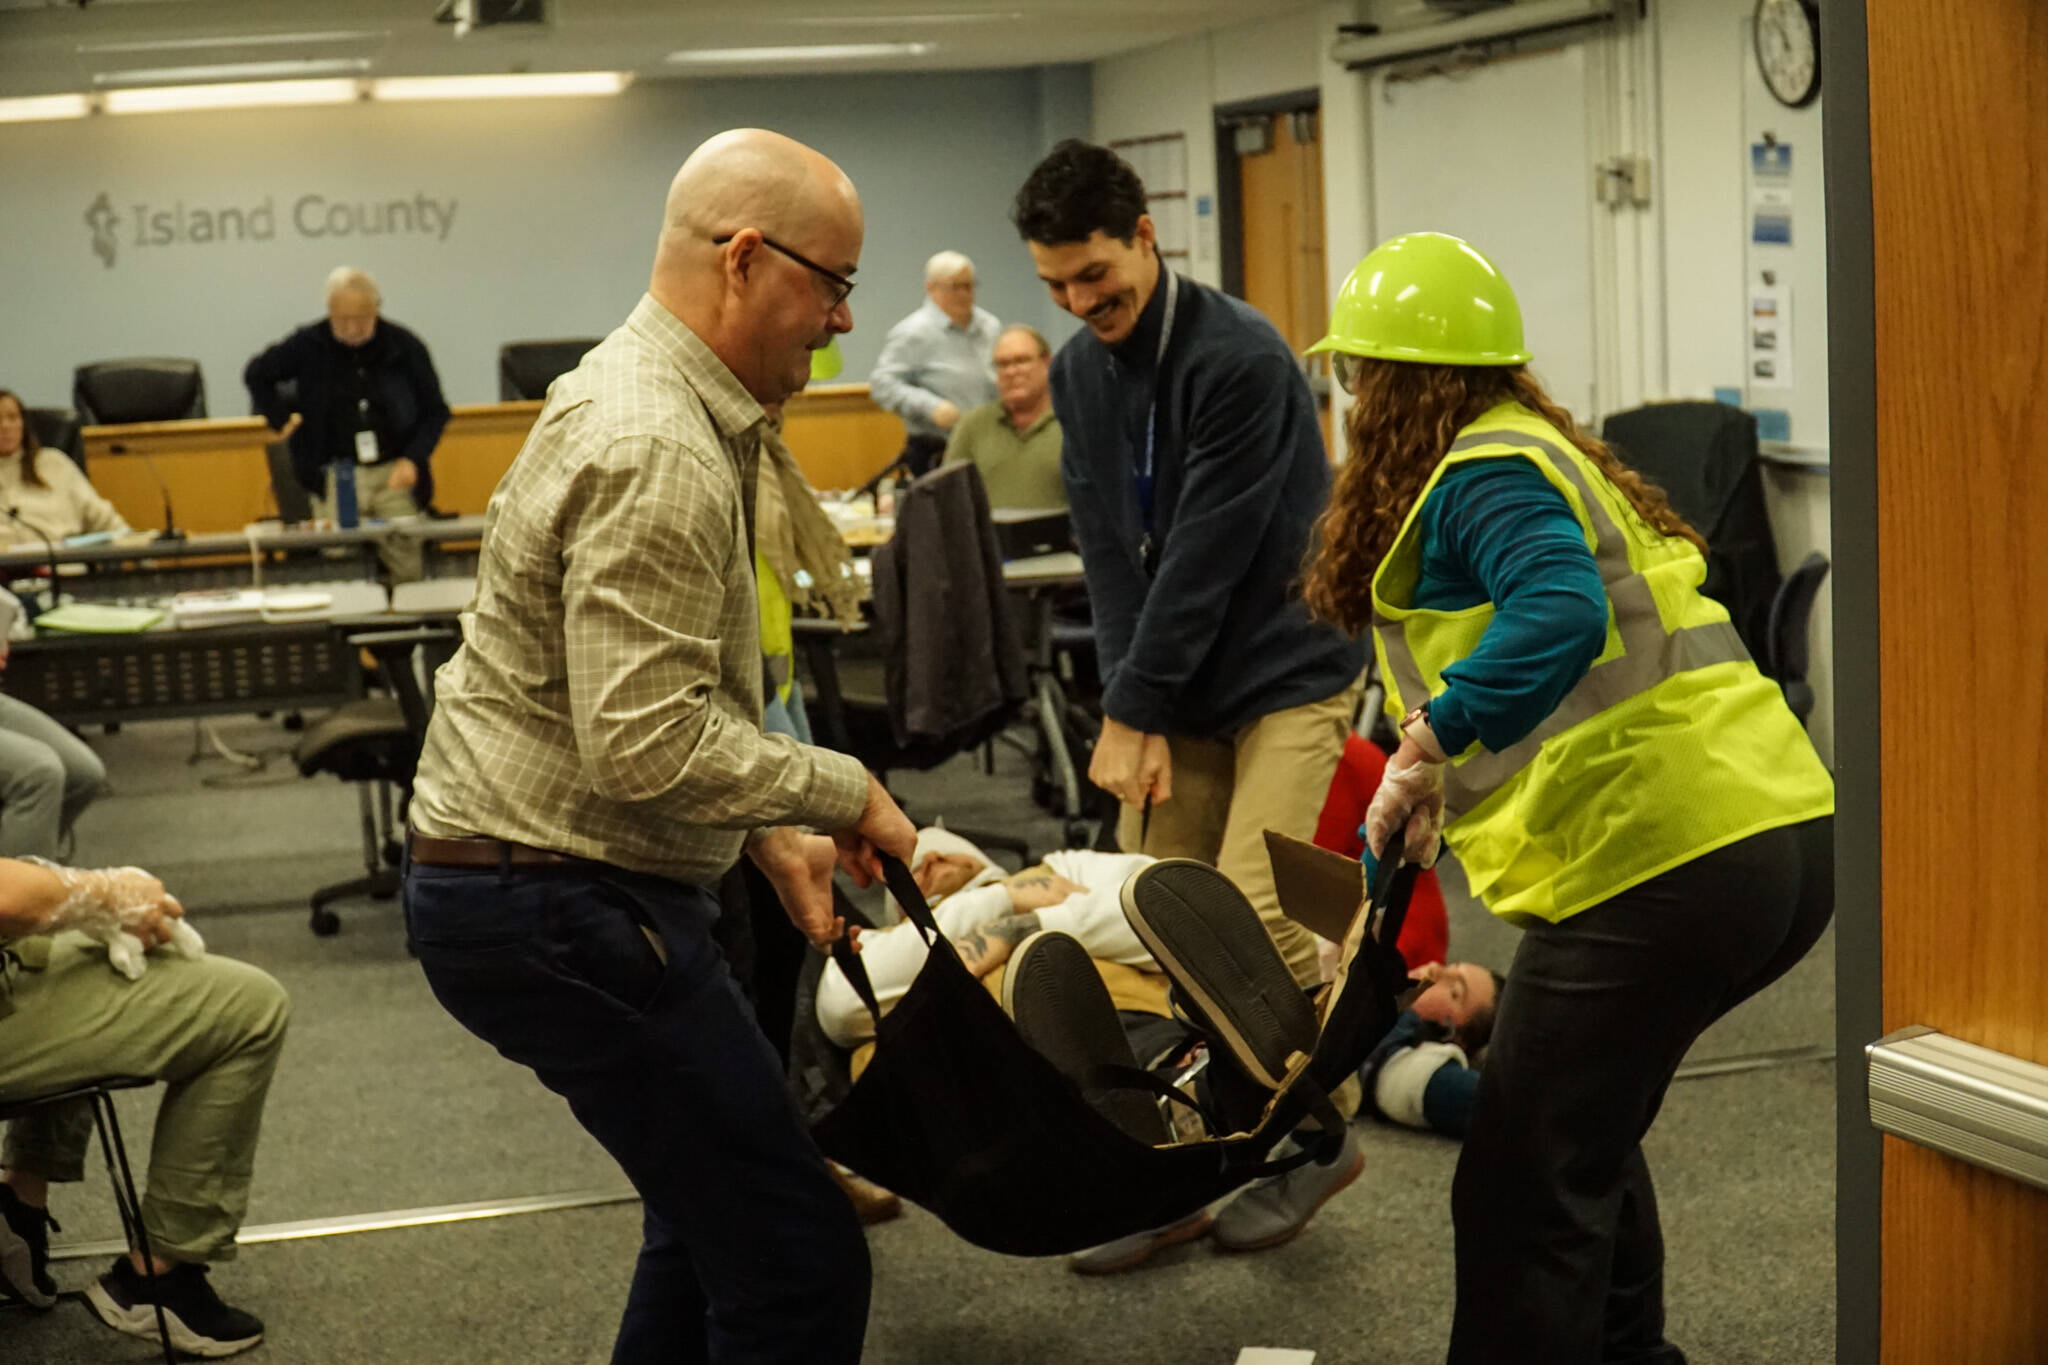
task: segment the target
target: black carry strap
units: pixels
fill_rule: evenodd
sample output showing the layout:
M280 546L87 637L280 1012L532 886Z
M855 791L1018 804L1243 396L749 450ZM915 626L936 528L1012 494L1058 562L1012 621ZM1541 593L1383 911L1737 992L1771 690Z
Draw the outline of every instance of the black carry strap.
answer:
M892 855L876 850L888 889L907 917L934 950L943 937L922 892L906 865ZM852 947L848 936L843 935L832 944L831 955L880 1029L881 1011L871 980L859 953ZM833 891L835 910L848 924L872 928L835 885Z

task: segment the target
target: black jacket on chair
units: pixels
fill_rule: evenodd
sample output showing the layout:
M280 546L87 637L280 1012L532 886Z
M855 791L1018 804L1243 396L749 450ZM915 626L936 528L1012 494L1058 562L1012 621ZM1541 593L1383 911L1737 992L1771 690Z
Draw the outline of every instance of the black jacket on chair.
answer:
M1701 591L1726 606L1741 638L1757 661L1769 660L1768 615L1781 578L1765 498L1755 417L1746 411L1713 401L1660 402L1607 416L1602 426L1602 438L1616 447L1623 461L1665 492L1672 505L1708 542L1707 575Z
M873 582L875 624L884 659L884 683L896 744L905 749L930 748L950 753L977 743L1025 698L1027 687L1019 629L1009 610L1000 555L979 470L969 463L946 467L913 482L900 498L893 538L874 553Z
M450 415L427 349L413 332L381 316L371 339L360 347L347 347L335 339L325 319L300 328L253 359L243 372L254 410L279 429L295 410L304 420L289 442L294 476L310 493L325 493L325 467L339 459L354 459L355 388L363 384L385 458L407 458L419 469L412 497L423 509L431 502L433 486L430 458ZM288 401L278 390L285 381L296 381L296 401Z

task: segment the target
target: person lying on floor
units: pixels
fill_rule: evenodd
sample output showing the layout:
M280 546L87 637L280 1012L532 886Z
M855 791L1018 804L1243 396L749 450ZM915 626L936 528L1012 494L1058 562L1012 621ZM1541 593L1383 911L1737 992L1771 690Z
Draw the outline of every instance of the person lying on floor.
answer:
M1422 965L1410 973L1419 986L1393 1025L1359 1069L1366 1104L1378 1119L1463 1138L1478 1087L1480 1058L1492 1031L1498 1000L1505 981L1501 974L1471 963L1443 962Z

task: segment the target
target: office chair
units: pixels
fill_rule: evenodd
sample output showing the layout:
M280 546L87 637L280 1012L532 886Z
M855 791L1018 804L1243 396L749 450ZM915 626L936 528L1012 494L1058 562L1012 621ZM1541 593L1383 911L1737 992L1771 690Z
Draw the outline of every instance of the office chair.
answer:
M1804 726L1816 704L1816 694L1806 678L1809 662L1808 624L1816 596L1831 567L1827 556L1817 551L1809 555L1786 579L1769 607L1768 654L1763 661L1764 671L1782 685L1788 706Z
M1781 579L1765 501L1755 417L1740 409L1714 402L1684 401L1653 404L1609 416L1602 425L1602 437L1617 447L1623 461L1665 492L1675 510L1708 540L1707 575L1701 591L1726 606L1745 645L1757 660L1768 656L1768 613Z
M105 425L203 418L207 413L201 368L197 360L170 358L139 358L96 362L78 367L74 372L73 405L85 425Z
M349 644L371 652L390 692L348 702L307 727L293 754L302 775L329 772L357 786L366 875L319 889L311 896L309 926L314 934L328 937L339 931L339 919L327 906L335 900L362 895L388 901L399 891L400 838L431 708L431 686L434 670L452 654L459 636L447 626L351 634ZM399 796L394 813L392 798L394 788Z
M1022 646L1010 604L980 472L970 463L943 468L914 482L902 497L894 537L874 553L876 657L843 657L824 631L801 633L816 699L814 715L823 743L857 757L883 781L891 769L923 770L977 749L1021 717L1028 692ZM1029 845L1013 835L951 827L984 847L1007 850L1030 863Z
M67 408L26 408L24 415L40 446L46 449L59 451L68 456L82 471L86 462L82 437L82 423L77 412Z
M80 1101L90 1105L126 1240L143 1258L146 1278L155 1280L154 1263L142 1220L140 1197L133 1177L112 1096L112 1091L152 1087L157 1081L147 1077L109 1076L76 1084L62 1090L31 1097L0 1097L0 1126L40 1110ZM161 1305L157 1304L155 1314L164 1361L169 1365L177 1360Z
M551 383L561 375L575 368L586 353L600 342L601 338L520 341L502 345L499 354L500 401L543 400Z

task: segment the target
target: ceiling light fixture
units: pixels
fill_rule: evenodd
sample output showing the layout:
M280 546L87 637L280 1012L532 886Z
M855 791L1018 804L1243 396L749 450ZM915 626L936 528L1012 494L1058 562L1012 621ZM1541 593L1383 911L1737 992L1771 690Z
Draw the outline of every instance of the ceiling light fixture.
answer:
M265 34L248 34L79 45L74 49L78 54L96 56L161 51L224 49L272 46L296 46L335 43L381 41L390 36L390 30L343 30L299 33Z
M55 120L84 117L91 113L91 102L84 94L59 94L43 96L0 99L0 123Z
M678 65L762 64L782 62L818 62L924 56L936 50L937 44L929 42L877 42L864 43L799 45L712 49L687 49L670 52L664 59L666 63Z
M380 78L369 82L370 93L378 100L410 100L615 95L623 91L632 81L632 73L619 71L595 71L591 72L517 73L490 75Z
M93 82L100 87L287 80L306 77L365 72L371 64L368 58L325 58L129 69L94 73Z
M135 88L108 91L103 97L104 110L112 115L206 109L345 103L360 98L359 82L348 78Z

